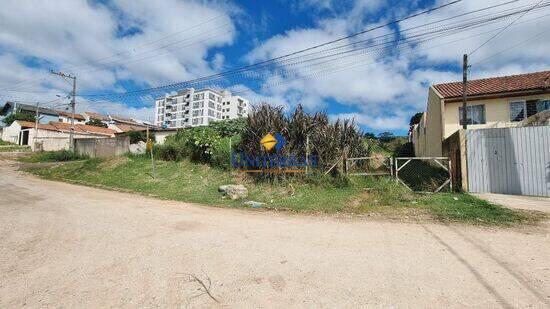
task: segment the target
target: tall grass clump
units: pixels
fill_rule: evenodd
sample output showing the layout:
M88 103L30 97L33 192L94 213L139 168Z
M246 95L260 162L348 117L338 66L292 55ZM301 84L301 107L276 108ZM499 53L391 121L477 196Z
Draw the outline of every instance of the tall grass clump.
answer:
M352 120L348 119L343 120L339 119L331 122L327 114L320 112L309 114L304 111L301 105L297 106L296 110L288 116L284 113L282 107L275 107L264 103L254 108L248 117L246 127L242 134L242 140L239 149L251 155L263 155L264 151L259 142L262 137L269 133L279 133L283 135L287 142L286 146L281 150L281 155L293 155L299 157L304 157L306 153L306 141L309 137L310 155L318 157L318 169L327 170L335 164L334 174L338 174L341 164L336 164L344 156L348 157L369 155L369 150L364 141L364 134Z

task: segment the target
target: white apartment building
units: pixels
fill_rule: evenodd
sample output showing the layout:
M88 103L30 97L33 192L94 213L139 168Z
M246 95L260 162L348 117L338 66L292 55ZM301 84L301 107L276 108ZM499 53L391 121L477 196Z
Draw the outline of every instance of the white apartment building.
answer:
M211 122L220 120L231 119L248 116L249 101L239 96L232 96L229 91L220 92L210 89L197 90L190 88L179 91L175 94L159 98L156 99L156 106L155 125L168 128L180 128L207 125Z

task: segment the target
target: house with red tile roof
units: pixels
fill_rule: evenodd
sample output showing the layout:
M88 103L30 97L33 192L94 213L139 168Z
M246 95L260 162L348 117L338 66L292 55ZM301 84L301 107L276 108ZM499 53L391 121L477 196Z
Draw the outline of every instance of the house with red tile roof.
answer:
M47 124L43 124L26 121L16 120L9 126L4 128L2 132L2 140L21 145L29 145L33 151L37 148L46 151L53 151L65 149L69 149L69 139L71 128L71 124L62 122L50 122ZM74 125L74 139L91 138L106 138L115 137L116 131L111 129L83 124L78 123Z
M468 82L467 97L467 120L462 119L462 82L460 81L432 85L429 89L427 108L418 124L413 127L411 133L411 138L414 145L416 156L442 156L442 142L461 128L465 120L469 129L509 127L515 127L526 119L534 115L550 109L550 71L537 72L472 80Z

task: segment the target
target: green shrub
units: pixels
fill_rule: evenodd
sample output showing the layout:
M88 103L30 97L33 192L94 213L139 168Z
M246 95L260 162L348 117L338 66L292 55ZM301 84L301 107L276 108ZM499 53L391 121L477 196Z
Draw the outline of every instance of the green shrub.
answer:
M33 122L35 122L36 118L35 117L35 113L23 111L18 111L16 112L11 114L3 118L2 122L7 126L10 126L14 121L19 120Z
M364 134L351 119L331 121L326 113L307 114L299 104L292 115L286 116L281 107L274 107L264 103L254 108L248 117L246 129L242 134L241 150L252 155L262 155L264 151L260 144L260 139L268 133L280 133L286 139L287 145L281 150L280 155L293 155L299 157L304 157L306 152L306 140L309 139L310 154L317 157L320 170L327 170L346 153L348 157L369 156L369 149L364 142ZM333 169L332 175L336 175L340 172L337 167Z
M59 150L61 151L38 152L34 153L27 157L22 157L20 161L31 162L57 162L70 161L87 159L90 157L79 155L73 151L67 150Z
M211 128L216 132L222 137L230 137L242 134L246 127L246 118L237 118L235 119L230 119L213 122L207 126Z
M218 142L221 136L213 129L207 126L179 130L176 134L166 138L164 145L157 147L157 153L159 157L164 160L178 161L186 157L198 162L210 163L210 159L212 154L212 150L214 143Z
M146 142L147 140L147 132L145 131L128 131L123 134L130 137L130 142L131 144L135 144L141 141ZM149 138L153 140L155 139L154 133L150 132L149 134Z
M235 148L240 142L240 135L229 137L225 137L218 140L213 144L212 148L212 152L210 160L210 165L224 169L231 169L231 164L230 159L232 148Z

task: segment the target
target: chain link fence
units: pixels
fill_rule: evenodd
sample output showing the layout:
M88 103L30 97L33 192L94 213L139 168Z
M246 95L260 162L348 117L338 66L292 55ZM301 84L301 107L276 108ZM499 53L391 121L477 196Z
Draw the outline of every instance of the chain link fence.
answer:
M412 191L425 192L431 192L452 191L451 166L450 158L444 157L400 157L376 156L367 157L347 158L345 161L347 175L354 176L371 176L392 177L399 183Z
M385 156L371 156L367 157L347 158L347 171L348 175L357 176L357 175L370 176L391 176L393 167L393 158Z

